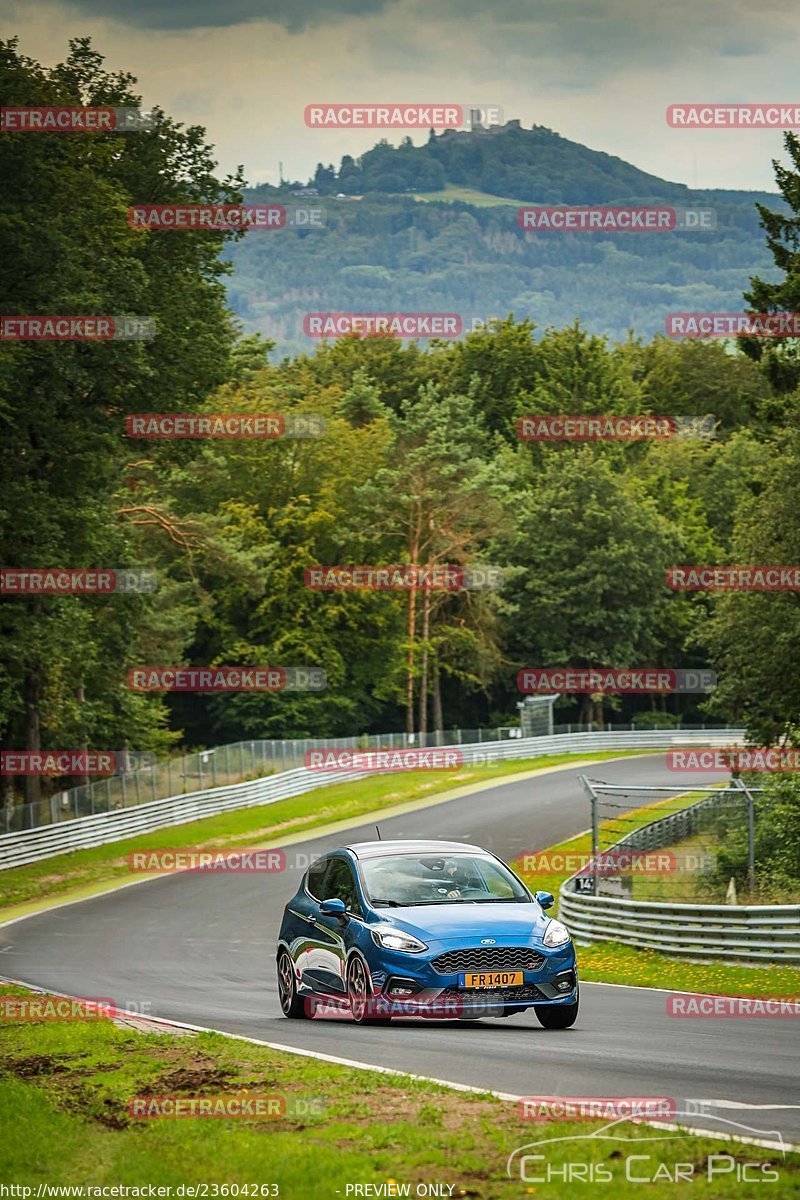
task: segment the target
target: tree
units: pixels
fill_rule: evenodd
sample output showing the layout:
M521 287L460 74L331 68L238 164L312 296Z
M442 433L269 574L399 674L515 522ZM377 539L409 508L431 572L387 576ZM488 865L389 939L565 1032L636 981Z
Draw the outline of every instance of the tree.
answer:
M14 282L3 276L3 312L21 314L135 314L154 318L158 335L150 342L3 342L0 348L0 417L4 424L5 462L13 464L4 487L0 528L4 563L24 567L141 566L139 533L144 514L125 484L129 452L124 436L124 414L167 407L190 410L226 376L233 332L221 285L220 240L196 233L170 238L128 228L126 208L139 200L236 200L236 180L218 181L200 129L183 130L156 109L153 130L128 133L4 134L1 148L0 263L14 263ZM131 698L123 685L126 666L151 618L157 623L168 589L149 597L21 597L2 607L3 652L0 727L4 744L35 750L64 738L130 741L144 737L146 746L162 743L163 705L151 698ZM129 74L108 74L87 39L73 41L66 62L48 70L18 53L16 41L0 43L0 78L5 104L140 106ZM39 799L39 779L29 776L26 793L33 803Z
M762 226L767 236L767 243L776 265L785 277L778 283L769 283L759 277L752 277L750 291L744 295L753 312L800 312L800 138L796 133L786 132L784 142L791 165L785 168L778 160L773 160L776 182L790 212L774 212L761 203L757 204ZM742 349L752 358L761 363L775 388L782 393L793 392L800 384L800 338L751 338L741 340Z
M795 739L800 723L800 603L796 591L720 593L714 595L713 610L704 639L718 668L720 686L713 700L713 709L736 723L743 721L754 740L761 744L773 744L785 738ZM800 524L797 519L800 490L800 432L796 429L779 434L760 476L762 490L743 502L735 524L730 561L756 565L794 565L800 562Z
M660 648L651 631L663 623L659 610L668 602L664 585L664 570L674 559L676 536L636 478L626 478L615 472L606 456L598 455L596 447L586 446L551 453L535 477L524 479L524 490L518 499L518 524L508 549L510 560L525 570L515 584L512 602L514 609L512 652L520 666L594 666L621 667L654 665ZM582 701L583 721L598 721L602 712L602 699L585 696Z
M506 523L507 482L494 467L491 441L482 427L474 395L444 395L433 385L427 385L414 400L404 403L394 422L395 439L390 464L379 470L363 492L377 515L376 528L403 553L407 565L428 567L448 565L465 566L480 562L481 552ZM410 587L407 595L405 665L406 732L415 731L415 680L419 679L417 726L423 737L426 733L431 674L434 619L447 608L445 597L425 588Z

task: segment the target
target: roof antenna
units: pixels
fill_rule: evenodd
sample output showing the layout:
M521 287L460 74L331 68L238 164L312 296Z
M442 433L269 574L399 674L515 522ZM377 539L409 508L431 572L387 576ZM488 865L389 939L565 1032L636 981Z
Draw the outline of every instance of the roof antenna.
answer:
M377 837L379 841L382 841L382 839L379 827L376 823L375 829L376 828Z

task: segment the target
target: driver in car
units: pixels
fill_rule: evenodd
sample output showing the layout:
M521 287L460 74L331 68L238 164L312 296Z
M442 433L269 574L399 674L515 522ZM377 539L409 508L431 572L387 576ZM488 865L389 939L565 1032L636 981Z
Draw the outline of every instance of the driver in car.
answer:
M444 861L444 882L449 885L449 889L446 894L448 898L460 898L462 889L470 886L470 882L465 872L461 871L457 859L451 858Z

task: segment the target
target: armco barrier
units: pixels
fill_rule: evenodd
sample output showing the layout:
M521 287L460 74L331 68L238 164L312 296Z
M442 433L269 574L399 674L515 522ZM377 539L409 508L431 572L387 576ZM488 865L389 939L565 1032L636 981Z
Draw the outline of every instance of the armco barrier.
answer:
M739 906L630 901L608 897L577 894L568 890L569 879L560 890L559 916L578 942L614 941L641 948L660 950L670 954L699 958L726 959L751 962L800 962L800 905L759 905Z
M154 801L126 808L0 836L0 871L75 850L91 847L238 809L266 805L336 783L357 780L365 776L357 772L322 774L303 767L251 781ZM672 729L664 731L601 732L568 734L459 745L466 761L508 760L565 753L607 751L630 749L666 749L690 745L721 746L743 741L744 731L731 729L680 731Z
M574 875L562 885L559 895L559 916L577 942L614 941L639 948L654 949L674 955L755 963L800 963L800 905L756 905L692 904L668 901L638 901L616 897L576 893ZM703 811L714 807L717 798L712 796L686 810L643 826L604 851L607 855L622 849L654 850L669 845L693 832L696 820Z

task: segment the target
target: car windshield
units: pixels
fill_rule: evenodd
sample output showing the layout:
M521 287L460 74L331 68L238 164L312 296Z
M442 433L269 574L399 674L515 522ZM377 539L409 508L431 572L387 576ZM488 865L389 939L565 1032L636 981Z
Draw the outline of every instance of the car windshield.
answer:
M530 896L518 879L500 862L488 856L469 854L397 854L368 859L360 863L369 900L375 907L387 907L457 903L530 902Z

